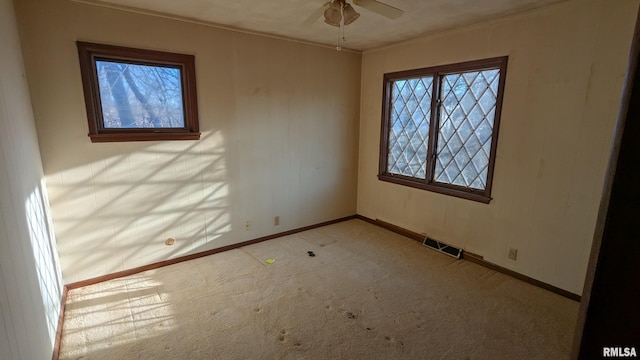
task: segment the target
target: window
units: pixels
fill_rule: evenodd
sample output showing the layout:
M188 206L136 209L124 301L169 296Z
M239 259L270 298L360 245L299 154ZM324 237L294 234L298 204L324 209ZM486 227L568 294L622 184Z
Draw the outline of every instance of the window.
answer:
M194 56L81 42L77 42L90 136L92 142L167 140L196 140L200 137L197 108Z
M486 203L490 201L492 179L496 148L500 114L507 62L507 56L456 64L384 74L383 108L379 172L378 179Z

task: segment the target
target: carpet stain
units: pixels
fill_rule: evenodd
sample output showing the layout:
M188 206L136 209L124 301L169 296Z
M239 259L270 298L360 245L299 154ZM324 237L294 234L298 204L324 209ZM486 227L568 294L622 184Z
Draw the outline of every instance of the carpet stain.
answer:
M350 319L354 319L354 320L356 319L356 315L351 312L347 312L347 317Z
M380 296L379 292L375 291L370 290L372 289L367 289L367 291L373 293L374 299L378 300L379 298L379 294Z
M283 343L287 340L286 339L285 335L287 335L287 331L286 329L282 329L279 333L278 340L282 343Z

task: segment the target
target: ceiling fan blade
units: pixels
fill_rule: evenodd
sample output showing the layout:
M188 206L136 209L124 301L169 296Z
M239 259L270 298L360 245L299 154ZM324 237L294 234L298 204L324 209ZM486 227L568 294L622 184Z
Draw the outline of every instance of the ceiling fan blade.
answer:
M357 5L364 8L391 19L396 19L403 15L404 11L395 7L375 0L353 0L353 4Z
M324 13L325 10L329 7L330 3L331 2L326 2L326 3L311 14L303 23L303 25L307 26L311 25L317 21Z

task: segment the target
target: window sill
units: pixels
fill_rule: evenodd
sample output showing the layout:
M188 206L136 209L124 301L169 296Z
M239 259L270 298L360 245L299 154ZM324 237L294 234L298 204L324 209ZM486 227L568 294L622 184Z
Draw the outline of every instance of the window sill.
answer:
M130 133L111 133L89 134L92 143L105 142L122 142L145 141L158 141L181 140L199 140L201 133L199 132L137 132L139 133L132 132Z
M468 190L464 188L453 185L442 185L417 181L412 179L396 175L380 174L378 176L378 180L392 183L429 191L465 199L482 203L488 204L492 199L489 195L479 190L475 191Z

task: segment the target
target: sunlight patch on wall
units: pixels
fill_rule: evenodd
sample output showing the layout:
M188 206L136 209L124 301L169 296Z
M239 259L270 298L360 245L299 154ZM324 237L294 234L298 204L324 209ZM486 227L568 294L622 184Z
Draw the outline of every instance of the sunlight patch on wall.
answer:
M228 196L230 192L224 155L224 140L222 134L218 132L204 133L200 141L177 141L111 144L91 144L91 146L107 146L108 157L49 175L48 179L53 217L61 255L63 273L67 282L91 278L218 247L215 241L231 230L231 224ZM169 238L176 238L175 246L167 246L164 241Z
M32 248L40 292L46 317L46 326L52 347L58 324L58 316L60 309L60 305L62 294L60 290L63 286L60 271L52 271L52 269L59 269L59 260L56 248L55 238L52 229L47 212L47 206L46 189L43 178L39 187L33 190L25 202L25 211Z

